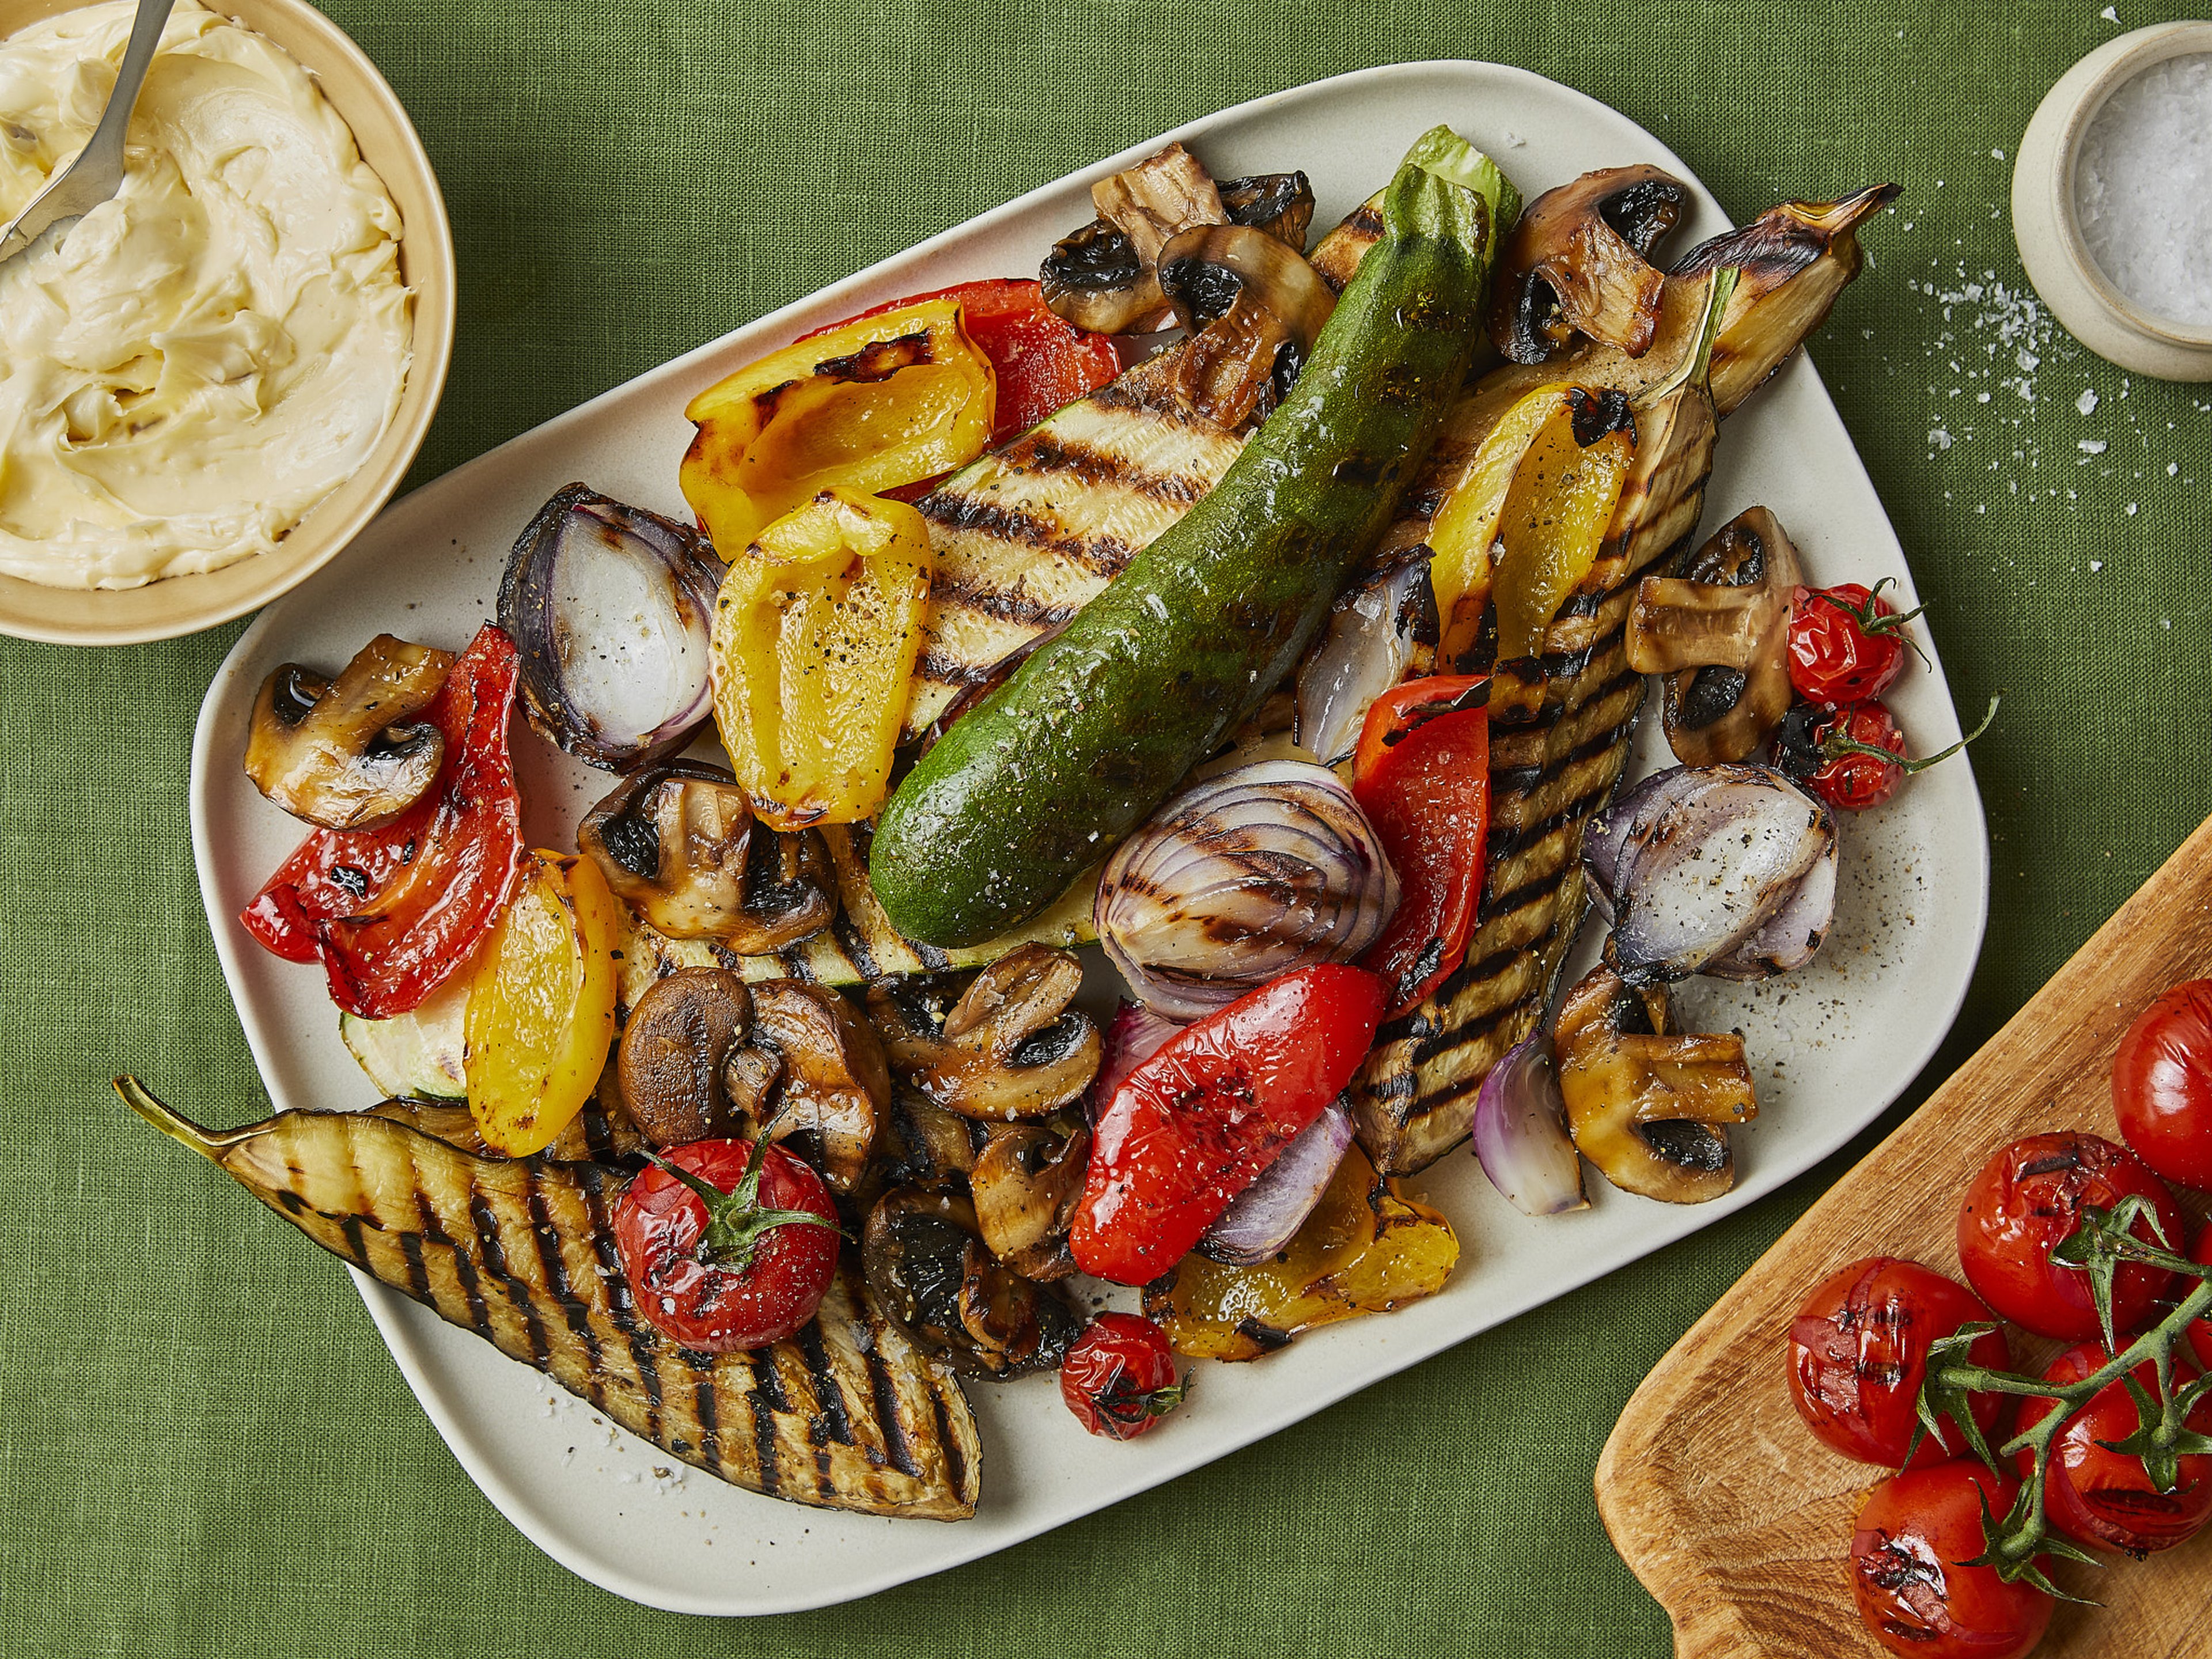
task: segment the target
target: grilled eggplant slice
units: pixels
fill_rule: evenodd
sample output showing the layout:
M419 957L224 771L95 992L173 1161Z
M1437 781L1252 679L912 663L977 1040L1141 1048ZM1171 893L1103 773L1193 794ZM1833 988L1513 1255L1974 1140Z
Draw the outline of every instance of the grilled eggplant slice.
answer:
M125 1077L115 1086L138 1115L216 1164L322 1247L527 1364L673 1456L746 1489L813 1506L885 1516L956 1520L973 1516L979 1494L981 1446L971 1410L950 1369L921 1353L878 1306L852 1262L843 1262L813 1322L796 1336L755 1352L708 1356L669 1343L641 1316L611 1243L608 1223L629 1172L600 1163L480 1158L381 1114L295 1111L220 1134L200 1129Z

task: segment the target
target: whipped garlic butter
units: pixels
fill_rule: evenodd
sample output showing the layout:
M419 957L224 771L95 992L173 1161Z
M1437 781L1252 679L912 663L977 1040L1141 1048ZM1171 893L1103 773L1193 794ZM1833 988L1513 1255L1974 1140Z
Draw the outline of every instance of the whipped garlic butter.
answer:
M298 63L269 40L187 0L178 0L132 117L122 191L66 230L0 266L0 572L58 586L119 588L218 568L270 549L367 459L395 412L411 355L409 295L398 270L400 215L339 117ZM0 41L0 223L12 217L89 139L112 88L133 18L132 0L112 0L46 20Z

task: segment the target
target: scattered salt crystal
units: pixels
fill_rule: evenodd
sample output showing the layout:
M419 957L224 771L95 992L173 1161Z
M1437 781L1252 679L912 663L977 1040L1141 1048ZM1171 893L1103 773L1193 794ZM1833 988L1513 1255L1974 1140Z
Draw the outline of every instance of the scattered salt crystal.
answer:
M2015 354L2015 363L2024 373L2033 373L2039 366L2041 361L2039 356L2023 348Z
M2100 11L2100 15L2103 20L2116 23L2119 21L2115 7L2108 5Z
M1513 131L1508 131L1503 134L1503 143L1505 148L1513 149L1525 147L1526 139Z
M2075 204L2084 239L2099 268L2124 294L2156 313L2190 325L2212 324L2212 52L2165 59L2124 84L2106 100L2084 135L2075 168Z
M2166 476L2170 477L2177 476L2179 472L2178 463L2170 461L2166 470Z
M2086 389L2076 402L2077 410L2083 416L2093 414L2098 405L2099 399L2094 389Z
M2100 573L2104 567L2104 561L2093 559L2088 562L2088 568L2093 574Z
M2125 512L2128 516L2136 516L2138 512L2138 504L2131 501L2125 507Z
M2087 439L2080 441L2078 447L2082 453L2094 456L2104 454L2108 447L2107 441L2100 439Z
M1951 447L1954 441L1952 435L1948 431L1942 428L1929 430L1927 441L1936 450L1947 450Z
M2005 153L2002 148L1993 148L1990 153L1992 159L2002 161L2005 159Z
M2159 620L2159 625L2162 630L2171 630L2172 624L2170 617L2161 617Z

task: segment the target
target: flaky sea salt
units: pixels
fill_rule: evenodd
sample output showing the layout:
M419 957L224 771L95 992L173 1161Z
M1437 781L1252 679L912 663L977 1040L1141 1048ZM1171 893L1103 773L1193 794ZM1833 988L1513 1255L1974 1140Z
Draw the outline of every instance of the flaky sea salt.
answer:
M2092 120L2082 141L2075 167L2075 205L2084 239L2100 269L2124 294L2154 313L2187 325L2212 325L2212 53L2194 53L2165 60L2115 89Z
M2077 411L2086 416L2094 412L2099 402L2099 398L2094 389L2086 389L2076 401Z

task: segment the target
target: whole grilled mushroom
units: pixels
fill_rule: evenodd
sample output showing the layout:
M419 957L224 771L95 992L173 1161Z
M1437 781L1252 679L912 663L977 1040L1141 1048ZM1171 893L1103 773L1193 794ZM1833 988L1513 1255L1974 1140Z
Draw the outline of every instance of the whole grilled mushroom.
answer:
M1072 1101L1091 1083L1103 1054L1100 1034L1088 1015L1069 1006L1081 984L1081 967L1072 953L1033 942L1019 947L981 970L948 1008L946 982L929 977L878 981L868 991L869 1011L892 1066L902 1080L940 1107L970 1118L1006 1121L1043 1116Z
M1041 1281L1061 1279L1076 1270L1066 1241L1084 1182L1091 1140L1090 1129L1079 1123L1065 1135L1042 1125L1019 1124L994 1129L969 1175L981 1236L995 1256L1024 1277Z
M453 665L452 654L380 634L362 648L333 682L294 664L283 664L264 680L252 710L244 763L246 774L263 794L294 816L325 828L344 830L374 829L395 818L427 792L438 775L444 756L444 737L436 725L411 720L435 699Z
M1077 326L1106 333L1148 332L1164 325L1167 313L1156 269L1167 241L1194 225L1225 223L1227 217L1219 195L1206 169L1178 143L1170 145L1139 164L1095 184L1091 191L1098 219L1054 246L1039 273L1048 307Z
M1626 623L1626 649L1629 665L1639 673L1664 674L1662 717L1670 747L1686 766L1743 762L1765 746L1795 698L1788 670L1787 635L1796 588L1804 580L1802 560L1776 517L1765 507L1753 507L1730 521L1688 558L1679 576L1644 578Z
M744 981L725 969L685 968L658 981L641 999L624 1025L617 1055L617 1073L623 1104L653 1146L664 1147L737 1134L743 1117L760 1101L757 1094L742 1103L732 1102L726 1076L733 1056L757 1054L744 1048L751 1024L752 1002Z
M1609 969L1600 966L1573 988L1560 1007L1554 1030L1557 1071L1569 1128L1577 1149L1618 1188L1674 1204L1708 1201L1729 1189L1735 1173L1726 1126L1749 1121L1758 1109L1741 1038L1729 1034L1668 1033L1668 994L1662 984L1632 988Z
M1689 199L1686 185L1656 167L1640 165L1595 171L1541 196L1528 206L1502 250L1495 278L1490 325L1491 339L1504 356L1522 364L1541 363L1577 331L1639 358L1651 347L1657 326L1664 278L1645 258L1679 220Z
M871 1210L861 1240L865 1279L882 1308L921 1346L964 1375L1009 1377L1056 1366L1082 1328L1081 1318L1057 1291L1018 1274L995 1260L983 1241L975 1208L965 1197L948 1192L903 1187L886 1194Z
M726 769L685 761L647 769L635 775L592 809L578 831L579 847L598 864L613 890L657 931L672 939L717 939L741 955L769 955L817 933L833 919L836 909L835 869L816 831L778 832L757 825L744 792Z
M1256 414L1261 419L1285 396L1334 307L1335 295L1300 253L1261 229L1233 224L1197 227L1176 235L1161 252L1158 272L1160 289L1173 307L1176 319L1193 336L1177 370L1177 387L1188 408L1231 429Z

